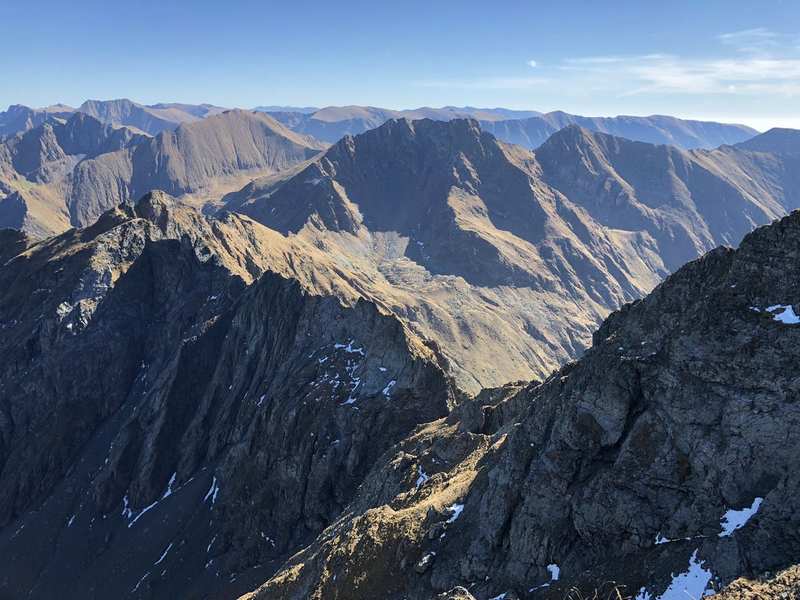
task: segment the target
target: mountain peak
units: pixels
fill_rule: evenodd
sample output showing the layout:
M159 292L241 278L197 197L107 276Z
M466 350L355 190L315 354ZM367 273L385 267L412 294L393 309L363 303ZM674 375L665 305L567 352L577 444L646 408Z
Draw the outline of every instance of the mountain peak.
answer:
M137 214L142 217L150 220L154 220L167 213L176 206L176 199L161 190L151 190L141 197L135 205Z
M750 151L783 154L797 154L800 146L800 130L784 128L774 128L743 142L736 144L735 147Z

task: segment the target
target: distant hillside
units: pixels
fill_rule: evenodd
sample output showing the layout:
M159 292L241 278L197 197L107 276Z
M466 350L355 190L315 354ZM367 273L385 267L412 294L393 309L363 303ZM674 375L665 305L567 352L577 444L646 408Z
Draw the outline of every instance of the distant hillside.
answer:
M800 152L800 130L781 128L773 128L766 132L743 142L736 144L736 148L757 152L761 152L781 154L790 154Z
M281 112L272 113L275 118L292 130L311 135L321 140L333 143L346 134L355 135L376 127L391 118L449 120L457 118L476 118L480 123L482 128L501 140L519 145L529 150L537 148L552 134L570 124L578 124L588 129L634 140L658 144L670 144L686 150L699 148L712 149L725 144L736 144L759 134L756 130L742 125L731 125L712 122L690 121L667 116L596 118L584 117L561 112L529 115L521 111L511 111L504 109L484 109L447 107L443 109L424 108L405 111L395 111L371 107L348 106L323 108L313 113Z
M17 104L9 107L7 111L0 112L0 141L17 133L27 131L40 125L51 118L59 118L64 119L69 117L73 113L75 109L67 106L58 104L47 108L35 109Z
M59 232L73 226L88 226L103 212L125 200L139 197L151 189L160 189L196 204L218 199L228 192L239 188L253 178L280 171L311 158L326 146L315 140L289 131L266 114L246 111L229 111L149 137L126 128L114 128L80 111L64 122L50 121L0 144L0 227L20 228L37 237Z
M526 119L508 120L497 122L481 122L482 127L504 141L517 144L531 150L537 148L552 134L570 124L577 124L587 129L633 140L659 144L669 144L685 150L696 149L712 149L725 144L735 144L757 135L757 131L747 126L712 122L684 120L669 116L650 116L646 117L624 116L609 118L595 118L578 116L558 111Z

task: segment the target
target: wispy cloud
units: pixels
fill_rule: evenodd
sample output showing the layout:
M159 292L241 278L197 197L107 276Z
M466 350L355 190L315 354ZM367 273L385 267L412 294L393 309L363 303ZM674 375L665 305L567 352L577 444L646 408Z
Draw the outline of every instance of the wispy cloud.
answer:
M789 37L761 28L740 31L720 34L716 37L722 43L736 46L758 44L770 45L773 46L778 44L781 37Z
M587 57L567 59L561 69L574 72L573 77L593 79L605 79L608 85L620 87L619 97L646 93L677 94L777 94L788 96L800 95L800 53L796 46L777 42L785 37L762 28L720 35L716 38L724 45L733 47L740 52L721 58L686 58L674 55L659 54Z
M493 91L498 90L541 90L544 85L550 90L566 96L606 94L616 98L640 95L730 95L800 97L800 46L795 38L760 28L717 35L718 49L705 57L687 57L673 54L657 53L589 56L565 58L558 64L543 66L534 60L526 61L528 66L537 68L538 77L521 76L431 80L415 82L418 87L463 90Z
M721 34L717 36L717 40L723 44L734 48L740 52L757 55L764 55L774 51L780 51L786 48L797 47L798 41L798 37L778 33L762 28L753 29Z

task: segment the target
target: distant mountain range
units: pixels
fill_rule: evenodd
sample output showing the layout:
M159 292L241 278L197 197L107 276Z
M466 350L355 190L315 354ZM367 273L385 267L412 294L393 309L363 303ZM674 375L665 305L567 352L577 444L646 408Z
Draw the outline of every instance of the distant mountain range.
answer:
M436 341L450 361L460 385L469 391L511 380L543 377L564 360L578 356L603 316L623 303L640 296L675 268L720 244L735 245L747 232L800 206L800 160L793 155L757 153L727 145L712 151L687 151L619 138L571 125L554 134L535 153L501 142L481 129L478 121L393 121L355 137L346 137L289 177L261 179L226 197L224 210L240 212L285 235L325 248L371 300L396 314L422 337Z
M453 107L398 110L359 106L329 107L323 108L301 107L261 106L254 111L268 113L288 128L298 133L312 136L324 142L334 143L345 135L356 135L376 127L393 118L448 120L463 118L476 118L484 130L494 134L500 140L516 144L530 150L537 148L552 134L570 124L578 124L588 129L634 140L660 144L671 144L683 149L712 149L725 144L736 144L755 136L758 132L746 126L686 120L666 116L597 118L585 117L559 112L543 114L536 111L520 111L498 108ZM154 135L222 112L226 109L206 104L199 105L163 103L146 106L124 99L107 101L87 101L77 109L113 126L125 126L137 132ZM67 118L75 109L59 105L45 109L32 109L17 105L0 114L0 140L39 125L49 118Z
M570 125L551 136L534 154L496 139L475 120L392 120L355 137L345 137L324 153L325 144L291 131L263 112L227 111L151 137L108 125L82 112L42 125L0 143L0 225L20 228L38 238L91 223L107 209L157 188L209 212L224 210L245 213L273 230L328 250L363 296L393 313L418 334L439 344L462 388L472 391L512 380L541 378L566 360L580 355L600 319L623 303L644 294L679 265L720 244L733 245L751 229L800 206L800 159L790 152L764 153L733 146L687 152L672 146L636 142ZM791 132L768 132L751 143L791 146Z
M32 129L53 118L67 119L76 109L60 104L54 106L38 109L34 109L21 105L13 105L9 107L7 111L0 112L0 141L10 136Z
M213 203L226 193L238 189L253 178L282 170L309 159L327 146L314 139L289 131L266 114L246 111L228 111L180 125L175 131L169 129L151 137L125 127L116 129L79 110L66 120L51 120L0 143L0 227L20 228L39 237L90 224L103 212L128 199L137 198L152 189L160 189L201 206L207 199ZM140 112L140 125L155 125L149 113ZM121 114L103 110L99 114L107 119L117 119Z
M394 111L370 107L347 106L323 108L313 113L281 112L269 112L277 120L293 130L332 143L347 134L355 135L371 129L392 118L448 120L459 118L473 118L478 120L482 128L501 140L519 145L529 150L535 150L552 134L570 124L578 124L588 129L634 140L658 144L671 144L683 149L712 149L725 144L733 144L744 141L758 134L757 130L741 125L733 125L710 122L683 120L668 116L596 118L585 117L558 112L528 116L501 109L448 108L444 109L423 108L409 111Z

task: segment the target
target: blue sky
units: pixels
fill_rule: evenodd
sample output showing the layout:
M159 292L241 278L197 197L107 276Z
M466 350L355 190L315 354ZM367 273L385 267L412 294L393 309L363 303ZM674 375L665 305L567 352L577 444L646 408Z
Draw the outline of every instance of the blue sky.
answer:
M208 102L228 107L246 108L266 104L314 106L357 104L397 108L452 105L564 111L592 116L671 114L681 117L744 122L761 129L777 125L800 127L800 3L790 0L615 1L505 2L389 1L269 2L231 1L159 2L0 0L3 49L0 53L0 106L16 103L39 106L60 102L76 106L86 99L130 98L139 102Z

